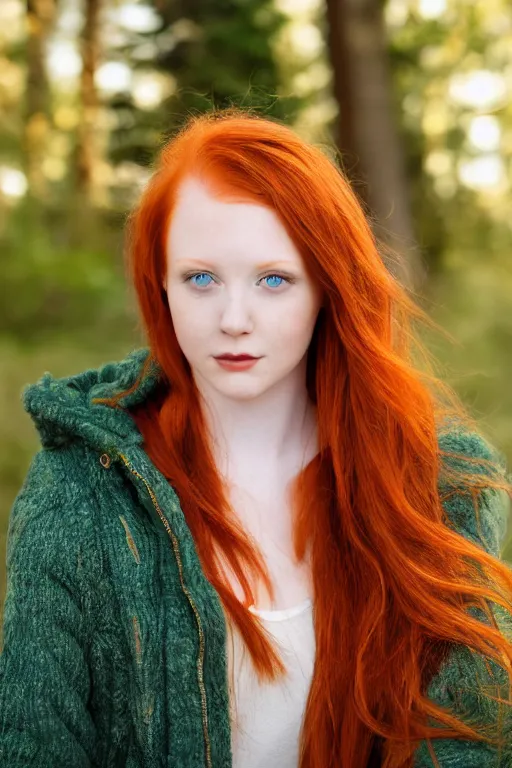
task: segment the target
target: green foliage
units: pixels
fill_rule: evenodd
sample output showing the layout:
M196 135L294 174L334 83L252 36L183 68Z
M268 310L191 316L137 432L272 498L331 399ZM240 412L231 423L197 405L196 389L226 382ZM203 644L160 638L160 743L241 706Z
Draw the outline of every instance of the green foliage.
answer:
M0 328L20 342L33 344L62 328L79 334L90 327L91 311L95 314L95 323L101 321L111 326L125 322L127 317L125 289L122 282L121 220L115 219L109 224L101 214L91 211L85 204L57 209L48 209L28 200L14 211L0 241L3 254L5 298L0 305Z
M111 159L116 163L127 160L148 164L162 140L175 132L190 115L228 106L243 106L291 122L302 104L300 99L280 93L278 68L273 53L273 42L286 20L270 0L254 0L215 2L198 0L192 4L177 2L158 6L163 25L159 31L142 36L155 48L154 66L160 71L171 75L176 84L174 92L155 110L150 111L138 109L132 97L126 93L115 98L111 105L118 115L118 125L112 132L110 138ZM135 119L126 119L130 111ZM129 56L128 46L124 53Z

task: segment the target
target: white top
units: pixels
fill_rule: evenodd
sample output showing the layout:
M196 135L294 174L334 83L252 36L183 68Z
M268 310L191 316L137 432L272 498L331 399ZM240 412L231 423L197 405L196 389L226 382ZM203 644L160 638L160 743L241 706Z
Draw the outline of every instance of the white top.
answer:
M233 641L228 656L230 662L232 706L232 738L233 768L298 768L298 758L299 736L314 666L315 647L312 603L310 599L295 607L285 610L269 611L249 609L260 617L265 627L275 639L288 674L273 683L259 683L247 650L243 646L237 632L232 634Z

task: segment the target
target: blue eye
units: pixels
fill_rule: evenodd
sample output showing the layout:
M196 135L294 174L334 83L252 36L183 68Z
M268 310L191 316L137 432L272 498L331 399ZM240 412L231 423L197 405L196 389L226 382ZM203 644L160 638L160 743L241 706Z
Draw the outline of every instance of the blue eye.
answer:
M206 273L196 273L187 278L187 282L190 281L192 282L196 277L202 278L205 277L209 278L211 281L211 277ZM207 283L203 283L193 282L192 284L196 286L197 287L207 287L205 286L209 284Z
M282 277L278 275L269 275L262 279L267 280L277 279L278 280L282 282L278 284L279 285L274 284L268 287L280 287L280 286L285 278Z

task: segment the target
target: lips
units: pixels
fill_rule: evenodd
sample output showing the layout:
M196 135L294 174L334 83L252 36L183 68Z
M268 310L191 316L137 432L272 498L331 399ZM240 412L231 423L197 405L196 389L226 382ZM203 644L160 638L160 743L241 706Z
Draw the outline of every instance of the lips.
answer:
M226 360L241 361L257 359L256 357L248 355L240 355L224 354L226 355L216 356L216 359Z

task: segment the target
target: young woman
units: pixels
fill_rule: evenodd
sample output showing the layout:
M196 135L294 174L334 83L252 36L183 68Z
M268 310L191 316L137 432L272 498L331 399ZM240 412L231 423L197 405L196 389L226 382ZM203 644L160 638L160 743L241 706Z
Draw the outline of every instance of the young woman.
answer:
M130 222L131 267L149 345L117 363L59 381L48 375L25 391L24 403L39 429L42 444L12 510L9 528L3 653L0 657L0 765L7 767L264 768L504 768L512 766L512 571L500 558L510 486L501 457L487 444L450 391L425 366L417 367L412 323L423 315L385 268L364 215L345 178L323 153L277 122L232 110L193 118L167 146Z

